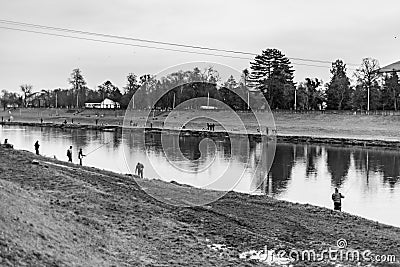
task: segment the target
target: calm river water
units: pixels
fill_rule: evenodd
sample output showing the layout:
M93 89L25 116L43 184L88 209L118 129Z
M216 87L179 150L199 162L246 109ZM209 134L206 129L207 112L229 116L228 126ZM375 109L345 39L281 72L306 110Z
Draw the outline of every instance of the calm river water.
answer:
M83 164L122 173L133 173L136 162L140 161L145 164L144 176L151 178L158 178L168 181L174 180L178 182L198 186L227 170L244 174L234 190L249 193L263 193L277 198L294 202L310 204L332 208L331 194L336 186L345 196L342 209L347 212L388 224L400 227L400 215L399 211L400 201L400 151L377 149L369 149L315 145L277 144L274 161L269 174L262 168L256 179L252 179L256 163L264 157L258 153L264 144L251 142L247 152L231 150L229 140L219 140L202 143L199 137L182 137L178 140L166 138L165 142L172 151L167 154L174 155L174 148L179 144L181 154L187 159L182 160L177 153L176 157L166 159L159 134L147 134L145 145L135 141L142 132L133 132L128 135L117 132L107 132L49 128L10 126L0 126L0 139L2 143L6 137L18 149L34 151L34 143L37 139L41 145L40 150L41 154L66 160L66 150L72 144L74 151L74 160L77 164L77 150L81 147L88 156L84 158ZM176 164L188 171L183 175L179 169L171 165L171 159ZM223 186L215 184L215 189L224 190ZM258 186L266 176L267 180ZM205 146L204 152L201 146Z

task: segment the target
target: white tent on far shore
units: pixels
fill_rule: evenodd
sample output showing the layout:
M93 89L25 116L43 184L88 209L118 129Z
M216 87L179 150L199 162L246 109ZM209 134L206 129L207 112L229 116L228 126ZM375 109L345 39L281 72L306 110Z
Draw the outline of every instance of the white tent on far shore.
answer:
M387 73L396 72L400 72L400 61L396 61L398 62L393 63L381 68L376 72L380 73Z

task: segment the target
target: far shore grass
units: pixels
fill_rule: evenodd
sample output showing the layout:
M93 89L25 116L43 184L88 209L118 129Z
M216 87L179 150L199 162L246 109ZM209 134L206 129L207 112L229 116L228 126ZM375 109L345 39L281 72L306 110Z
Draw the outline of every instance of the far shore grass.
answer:
M307 136L321 138L340 138L374 140L396 141L400 141L400 116L392 115L357 115L324 113L303 113L281 112L274 112L273 115L278 136ZM0 111L0 115L4 120L8 120L12 116L14 122L31 122L40 123L42 118L44 123L51 123L62 124L65 120L70 123L85 125L96 125L96 119L99 125L109 125L122 126L124 122L125 110L103 110L91 109L83 110L79 113L65 109L47 109L29 108L11 110L11 114L7 111ZM239 122L230 112L223 111L188 110L186 111L177 111L175 118L172 123L172 127L181 128L181 122L193 117L205 117L187 124L188 128L197 129L205 129L208 121L206 118L212 116L228 125L228 130L234 131L238 129ZM150 111L137 111L130 113L129 121L138 127L144 127L147 116ZM251 129L256 132L258 125L248 119L250 114L243 112L237 112L238 116ZM161 113L152 120L148 122L147 127L151 121L153 127L162 127L162 121L169 113Z

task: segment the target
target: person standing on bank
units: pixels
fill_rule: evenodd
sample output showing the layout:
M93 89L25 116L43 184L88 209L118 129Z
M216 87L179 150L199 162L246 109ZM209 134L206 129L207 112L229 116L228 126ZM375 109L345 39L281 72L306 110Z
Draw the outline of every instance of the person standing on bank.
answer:
M35 151L37 156L38 154L39 156L39 148L40 146L38 141L36 141L34 145Z
M341 211L341 199L345 197L340 193L339 192L338 188L335 188L335 192L332 195L332 199L334 203L334 210Z
M142 163L138 162L135 169L135 175L137 172L137 175L141 178L143 178L143 173L144 165Z
M83 152L81 147L78 154L78 158L81 166L82 166L82 160L85 155L84 156Z
M70 147L67 151L68 162L71 162L72 164L72 146L70 146Z

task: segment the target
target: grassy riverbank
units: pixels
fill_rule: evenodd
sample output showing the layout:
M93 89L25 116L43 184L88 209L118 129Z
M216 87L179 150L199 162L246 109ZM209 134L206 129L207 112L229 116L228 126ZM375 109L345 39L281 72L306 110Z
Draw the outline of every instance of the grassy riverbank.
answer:
M360 115L336 114L328 113L324 114L318 113L295 113L275 112L274 117L278 135L285 136L307 136L321 138L338 138L395 141L400 141L400 117L393 115L386 116L378 115ZM1 111L0 114L6 121L12 115L13 121L22 122L32 122L39 123L42 117L45 123L51 123L62 124L66 119L69 125L74 119L74 124L85 125L95 125L97 120L99 125L116 126L122 126L125 113L123 110L84 110L78 113L65 109L20 109L15 110L11 110L11 114L7 111ZM227 129L234 131L238 124L237 119L232 116L227 116L227 111L208 111L200 110L192 111L178 111L172 123L172 127L180 128L182 121L195 116L202 117L208 117L211 113L218 119L227 123L230 129ZM144 127L148 111L135 111L129 119L136 123L138 127ZM189 128L198 129L203 129L208 121L205 119L199 119L188 126ZM238 115L255 132L258 126L250 122L248 114L239 112ZM152 122L154 127L161 127L161 121L169 114L165 113L155 118ZM222 130L217 126L216 130Z
M147 195L139 188L131 177L87 167L82 167L35 155L29 152L0 148L0 266L178 266L246 266L250 263L254 266L266 266L255 260L238 259L238 254L251 250L261 250L266 246L271 250L314 250L318 252L330 248L335 249L337 239L346 238L349 248L361 251L368 250L380 255L396 255L400 260L400 229L384 225L344 213L339 213L323 208L280 201L264 196L253 196L230 192L221 199L204 207L188 208L176 208L154 200ZM174 189L178 195L180 186L160 181L144 180L145 186L167 191ZM306 261L295 265L330 266L335 262L329 261L311 263ZM215 249L214 244L223 244L229 248ZM340 262L346 266L356 266L355 262ZM34 159L40 164L31 164ZM183 186L182 193L188 190Z

